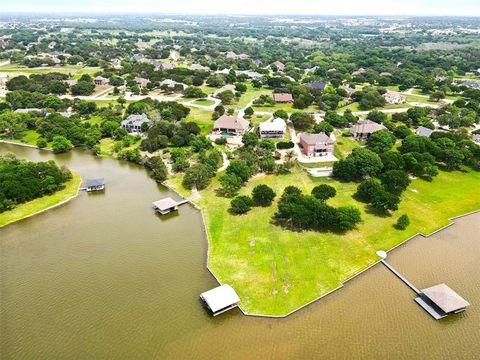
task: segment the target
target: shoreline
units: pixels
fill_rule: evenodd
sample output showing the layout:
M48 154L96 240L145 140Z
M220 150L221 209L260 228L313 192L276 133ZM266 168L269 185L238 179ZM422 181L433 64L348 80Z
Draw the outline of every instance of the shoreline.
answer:
M340 282L339 286L309 301L303 305L283 315L274 315L250 313L248 312L239 305L238 307L242 314L249 316L271 318L284 318L297 312L319 300L337 291L344 287L346 283L361 275L374 266L381 262L381 258L349 277L345 280ZM210 253L211 243L206 220L205 218L204 209L194 201L183 195L174 186L167 184L166 181L159 184L173 192L178 196L189 201L190 205L200 212L203 228L203 230L207 244L206 269L210 273L217 283L221 285L222 283L209 266ZM479 209L462 214L456 215L447 219L449 223L427 234L419 232L412 235L386 251L388 253L407 243L416 236L421 236L427 238L455 224L455 220L467 216L480 212L480 209ZM0 226L1 228L10 224L27 218L36 215L53 208L64 204L78 196L81 183L80 181L76 194L67 199L35 213L31 214L9 223ZM40 150L39 148L31 145L11 142L0 140L0 142L20 146L24 146Z
M283 315L274 315L250 313L245 310L239 305L238 308L242 313L243 315L247 316L267 318L285 318L299 311L329 295L341 289L349 282L353 280L381 262L381 258L370 265L340 283L341 285L327 292L297 308ZM480 209L473 211L448 218L449 223L427 234L419 232L409 237L393 247L385 251L389 253L399 247L406 244L411 240L417 236L421 236L427 238L457 223L454 220L477 213L480 213ZM209 267L210 251L211 244L203 208L191 200L190 202L192 206L199 211L202 219L203 229L207 243L206 268L220 286L222 283ZM172 186L162 183L162 186L170 190L179 196L185 198L179 191Z
M0 143L3 143L13 145L22 146L39 150L44 150L52 152L54 151L52 149L44 148L39 148L38 146L27 144L21 142L17 142L9 140L0 139Z
M74 194L63 200L47 207L40 210L21 217L15 220L7 222L4 224L0 224L0 229L7 226L40 214L47 211L65 204L77 197L79 193L82 181L81 177L78 173L72 172L72 178L70 181L78 181L78 185L76 186L76 190ZM35 201L43 198L39 198L30 201ZM28 201L27 203L22 204L18 205L21 206L29 203ZM0 218L2 215L0 213ZM56 194L52 194L52 196Z

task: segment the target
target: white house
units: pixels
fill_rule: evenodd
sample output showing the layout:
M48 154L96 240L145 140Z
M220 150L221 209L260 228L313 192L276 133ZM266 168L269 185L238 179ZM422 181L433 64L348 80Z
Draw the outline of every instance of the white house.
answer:
M284 119L280 118L276 118L272 120L260 123L258 130L261 138L283 138L285 134L286 130L286 124Z

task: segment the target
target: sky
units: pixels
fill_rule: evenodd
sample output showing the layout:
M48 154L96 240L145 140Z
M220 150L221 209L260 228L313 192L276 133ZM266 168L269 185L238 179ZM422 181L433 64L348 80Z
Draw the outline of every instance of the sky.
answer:
M480 0L339 0L230 0L76 0L0 0L0 12L18 12L41 13L69 12L78 13L153 13L176 14L238 14L253 15L257 14L310 15L414 15L423 16L427 15L444 16L480 16Z

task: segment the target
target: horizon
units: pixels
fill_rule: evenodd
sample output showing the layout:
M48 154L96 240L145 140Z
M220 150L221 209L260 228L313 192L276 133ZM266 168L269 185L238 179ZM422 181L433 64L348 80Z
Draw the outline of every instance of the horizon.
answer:
M443 0L405 0L398 8L382 0L367 0L360 2L353 0L346 0L341 3L323 3L313 0L297 0L294 4L290 2L275 2L271 0L258 1L252 0L246 0L239 4L226 4L221 0L206 0L202 2L193 0L179 0L174 3L165 1L145 0L139 0L134 2L123 0L104 0L100 2L93 0L86 0L77 5L66 4L60 0L45 0L40 4L34 0L19 0L13 3L3 5L2 15L12 14L17 15L21 14L30 15L40 14L61 15L107 15L111 14L120 15L181 15L254 16L346 16L350 17L363 16L429 17L480 17L480 7L475 0L459 0L454 3Z

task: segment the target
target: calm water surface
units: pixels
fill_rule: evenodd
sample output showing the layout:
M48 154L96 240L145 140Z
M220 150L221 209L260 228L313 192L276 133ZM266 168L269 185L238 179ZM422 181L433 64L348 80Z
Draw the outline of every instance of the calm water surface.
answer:
M378 265L349 283L341 290L285 319L269 319L246 317L236 310L215 318L209 317L198 300L199 293L217 285L205 268L206 246L199 212L188 206L181 207L179 214L161 218L153 214L150 203L167 195L175 196L154 183L142 168L125 162L93 157L81 151L56 156L49 152L0 143L0 153L13 152L19 157L37 161L53 159L81 174L82 178L102 177L106 179L107 189L104 194L80 194L76 199L61 207L0 229L0 358L5 359L267 359L477 359L480 351L480 213L459 219L456 224L428 239L418 237L391 253L388 261L421 289L444 281L471 303L466 312L437 322L413 302L413 293L383 266Z

